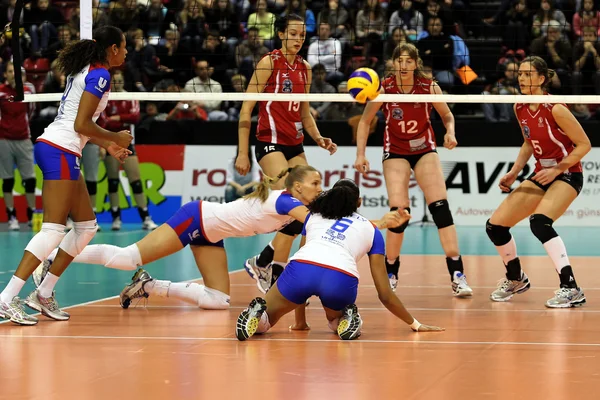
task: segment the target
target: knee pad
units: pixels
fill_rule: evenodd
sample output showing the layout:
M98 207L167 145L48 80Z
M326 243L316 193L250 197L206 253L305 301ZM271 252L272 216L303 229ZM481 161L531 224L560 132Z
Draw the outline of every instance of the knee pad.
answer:
M393 228L388 228L388 231L390 231L394 233L399 234L403 233L408 226L409 225L409 221L406 221L405 223L397 227ZM394 211L398 210L398 207L392 207L391 206L390 211ZM404 209L408 211L410 213L411 210L410 207L405 207Z
M95 235L98 229L97 221L95 219L90 221L74 222L74 227L65 237L63 241L61 242L59 247L68 254L73 257L75 257L83 251L83 250L89 243Z
M508 243L511 239L510 228L502 226L491 224L490 219L488 219L486 223L486 232L488 236L495 246L502 246Z
M89 195L96 195L97 191L97 182L95 181L87 181L86 179L86 185Z
M29 242L25 250L34 255L37 259L41 261L45 260L62 241L66 234L65 229L66 229L65 225L50 223L43 223L40 232L35 235Z
M108 192L111 193L117 193L119 188L120 180L118 179L108 179Z
M36 185L36 178L29 178L24 180L23 179L23 184L26 193L35 193Z
M98 248L106 254L106 257L104 265L109 268L132 271L135 270L142 265L140 253L136 243L125 248L109 245L97 245ZM89 246L93 248L97 246Z
M130 185L134 194L142 194L143 192L143 186L141 180L137 180L131 183L130 184Z
M543 244L554 238L558 236L552 225L554 221L548 217L542 214L534 214L529 217L530 223L530 227L532 232L541 242Z
M203 309L213 310L217 310L228 309L230 306L230 296L220 291L202 285L198 285L201 289L198 295L198 306Z
M438 229L441 229L450 226L454 225L452 214L451 214L448 201L445 199L441 199L443 200L435 201L428 205L428 208L436 225Z
M12 193L14 186L14 182L15 184L14 178L7 178L9 179L4 179L2 185L2 189L3 193Z
M304 224L300 222L295 220L280 230L279 232L286 235L295 237L296 236L302 233L303 226Z

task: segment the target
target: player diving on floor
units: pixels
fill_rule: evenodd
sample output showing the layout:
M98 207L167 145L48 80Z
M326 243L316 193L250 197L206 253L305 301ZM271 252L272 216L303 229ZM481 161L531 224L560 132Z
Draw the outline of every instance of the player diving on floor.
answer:
M230 297L230 284L223 238L245 237L274 232L295 220L304 222L309 212L306 206L322 192L320 173L312 166L301 165L283 171L275 178L265 177L253 193L233 202L221 204L204 201L196 201L185 204L165 223L136 243L126 247L103 244L88 246L75 258L74 262L103 265L109 268L125 270L132 270L175 253L190 244L195 261L204 281L204 285L193 283L176 283L152 278L146 271L140 268L134 275L131 283L121 292L120 301L123 308L128 308L132 300L153 295L175 298L195 304L204 309L225 309L229 307ZM399 226L405 220L398 212L388 212L382 219L374 222L380 228ZM39 285L52 262L56 250L38 268L34 274L34 283ZM285 190L270 190L271 185L285 177Z

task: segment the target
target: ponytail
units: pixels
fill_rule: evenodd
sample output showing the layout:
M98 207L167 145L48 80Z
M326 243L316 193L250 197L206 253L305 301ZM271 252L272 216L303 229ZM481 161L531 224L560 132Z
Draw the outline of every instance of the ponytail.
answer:
M265 174L263 176L263 180L259 183L254 186L254 191L243 197L248 199L255 198L260 199L261 202L265 202L267 200L271 186L279 182L279 180L285 176L292 169L290 168L282 170L275 178L270 177Z

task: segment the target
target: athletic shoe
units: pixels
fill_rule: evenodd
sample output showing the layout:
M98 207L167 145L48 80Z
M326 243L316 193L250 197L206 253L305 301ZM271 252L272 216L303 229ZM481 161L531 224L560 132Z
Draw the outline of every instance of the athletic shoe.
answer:
M8 222L8 230L11 231L19 231L20 229L19 221L18 221L16 217L12 216L11 217Z
M122 222L120 217L117 217L113 219L111 230L114 231L120 231L122 227Z
M523 272L520 280L510 280L506 278L501 279L498 283L497 288L492 294L491 292L490 299L497 302L503 302L508 301L516 294L520 294L525 292L530 289L531 285L527 275Z
M28 326L37 324L39 320L35 317L27 314L24 309L23 303L18 296L15 296L10 303L6 303L0 300L0 317L9 320L14 323L20 325L24 325Z
M255 334L262 316L267 309L266 301L259 296L251 301L248 307L242 311L238 317L236 324L236 336L239 341L244 341Z
M389 273L388 276L391 289L395 292L397 288L398 283L398 279L397 275L393 274L394 273Z
M144 290L145 284L154 280L149 274L148 272L141 268L135 272L132 278L132 283L128 285L124 288L120 294L120 303L123 309L127 309L131 303L131 300L138 298L148 298L149 294Z
M452 283L452 287L453 295L457 297L465 297L472 296L473 291L470 287L467 282L466 277L463 273L459 272L455 272L454 277Z
M266 294L271 286L272 280L272 269L271 264L265 267L260 267L257 265L258 255L253 257L245 261L244 267L247 272L257 283L257 287L261 292Z
M36 288L38 288L41 284L43 280L48 272L52 264L52 260L47 259L40 263L39 266L34 271L32 275L32 279Z
M151 218L150 216L146 216L144 220L142 225L142 229L145 230L155 230L158 226Z
M546 307L551 308L564 308L577 307L581 306L586 303L586 298L582 289L580 288L561 288L555 291L555 296L546 302Z
M52 319L60 321L66 321L70 319L70 315L66 312L61 310L55 298L55 294L53 291L51 296L47 298L43 297L39 294L39 289L35 289L25 300L25 304L32 309L35 310Z
M357 338L361 336L362 320L358 312L357 306L354 304L346 306L343 310L343 314L338 325L337 332L340 339L345 340L352 340Z

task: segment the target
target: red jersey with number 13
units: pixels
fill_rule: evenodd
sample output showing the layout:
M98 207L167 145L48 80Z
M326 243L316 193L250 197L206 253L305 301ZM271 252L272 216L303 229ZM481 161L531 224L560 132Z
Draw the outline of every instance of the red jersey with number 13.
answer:
M257 135L256 136L259 141L291 146L297 145L303 142L304 137L300 107L300 102L292 101L260 101L259 107ZM264 88L264 93L304 93L308 79L307 68L302 57L297 55L291 66L279 48L264 56L271 58L273 65L273 71Z
M435 137L430 120L432 108L432 103L396 103L386 102L382 107L386 123L384 138L384 152L403 155L420 154L435 150L436 146ZM431 80L415 76L414 86L408 94L431 94ZM402 94L396 80L396 76L394 75L385 79L382 84L386 94Z
M572 152L575 146L569 138L560 128L556 122L552 114L552 109L557 104L540 104L538 108L535 112L530 109L528 104L520 103L516 105L516 114L522 128L523 135L528 142L532 145L534 151L533 154L536 160L535 169L535 173L545 168L551 168L557 165ZM567 172L582 172L582 164L579 162L569 168Z

